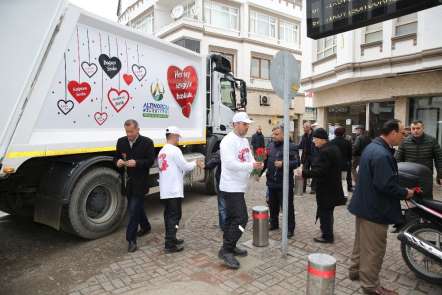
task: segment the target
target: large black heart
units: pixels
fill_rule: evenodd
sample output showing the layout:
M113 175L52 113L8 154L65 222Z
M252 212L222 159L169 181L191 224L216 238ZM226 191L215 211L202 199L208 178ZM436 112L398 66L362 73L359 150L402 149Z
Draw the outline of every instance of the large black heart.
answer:
M99 57L99 63L103 70L111 79L117 75L121 68L121 62L117 57L113 57L111 58L107 55L102 53Z

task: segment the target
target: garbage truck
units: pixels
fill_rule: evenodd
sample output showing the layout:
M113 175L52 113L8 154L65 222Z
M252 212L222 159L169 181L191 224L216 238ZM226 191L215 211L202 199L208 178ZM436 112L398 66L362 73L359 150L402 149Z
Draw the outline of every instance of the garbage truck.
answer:
M54 0L2 1L0 7L2 45L0 49L1 68L0 149L0 210L15 215L32 217L34 221L88 239L95 239L113 232L124 219L127 202L120 189L121 181L112 161L117 138L125 135L123 126L126 119L134 119L139 122L141 133L153 140L157 151L165 142L165 128L174 124L182 130L181 148L187 159L204 159L216 151L222 138L231 130L231 120L235 112L247 106L246 82L233 76L229 61L221 55L204 56L89 13L65 1ZM186 176L186 184L202 183L210 194L216 191L214 171L197 170ZM155 165L150 171L149 184L154 188L158 186L158 169Z

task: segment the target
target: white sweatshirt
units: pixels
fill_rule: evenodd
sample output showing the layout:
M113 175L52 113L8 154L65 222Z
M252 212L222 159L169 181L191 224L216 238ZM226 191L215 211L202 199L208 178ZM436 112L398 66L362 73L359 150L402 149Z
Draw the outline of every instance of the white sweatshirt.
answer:
M226 192L238 193L246 192L247 186L251 171L253 170L253 164L255 160L253 156L247 139L238 136L232 131L222 139L220 146L220 150L222 170L220 184L220 190Z
M184 198L184 185L183 181L185 173L193 170L196 166L196 161L188 162L185 160L181 150L177 147L167 143L160 151L158 157L158 165L160 173L159 183L160 185L160 199L180 198Z

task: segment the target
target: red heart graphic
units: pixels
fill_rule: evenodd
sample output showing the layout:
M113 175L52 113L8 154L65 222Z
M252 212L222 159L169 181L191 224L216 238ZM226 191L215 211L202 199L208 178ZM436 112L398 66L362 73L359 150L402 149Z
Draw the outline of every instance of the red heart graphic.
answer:
M171 92L178 104L181 106L183 115L188 118L190 117L191 109L192 104L196 96L197 91L198 87L198 76L196 71L194 67L190 66L185 67L183 70L175 66L170 66L168 69L167 76L168 84Z
M116 112L120 112L127 104L129 102L130 96L127 90L120 90L113 88L111 88L108 92L108 99L112 107L113 107Z
M68 90L69 92L74 98L78 103L80 103L86 99L89 95L91 91L91 87L89 83L85 82L80 83L74 80L73 80L68 83Z
M130 74L124 74L123 77L124 80L128 86L133 82L133 76Z
M100 126L104 124L104 123L107 119L108 118L108 114L105 112L97 112L94 114L94 118L98 125L100 125Z

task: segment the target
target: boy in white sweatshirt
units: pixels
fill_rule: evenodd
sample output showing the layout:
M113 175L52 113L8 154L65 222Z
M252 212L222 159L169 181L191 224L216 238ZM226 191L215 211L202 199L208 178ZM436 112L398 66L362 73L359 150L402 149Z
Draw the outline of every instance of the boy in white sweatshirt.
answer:
M184 197L184 186L183 181L185 173L191 171L197 166L204 168L204 164L200 161L187 162L184 158L182 151L177 147L181 134L180 130L174 126L166 128L166 135L167 143L159 152L158 158L160 193L160 198L164 206L165 238L165 251L168 253L179 252L183 250L183 245L184 241L176 238L177 229L182 215L182 200Z
M263 169L263 163L259 162L255 162L248 140L245 138L251 121L245 112L240 112L234 115L233 120L234 130L224 137L220 145L221 162L222 168L220 184L220 192L225 200L226 216L227 216L224 230L223 245L218 255L230 269L238 269L240 265L235 256L247 256L247 250L239 249L236 245L242 234L246 226L248 219L247 209L244 196L247 189L248 180L253 169Z

